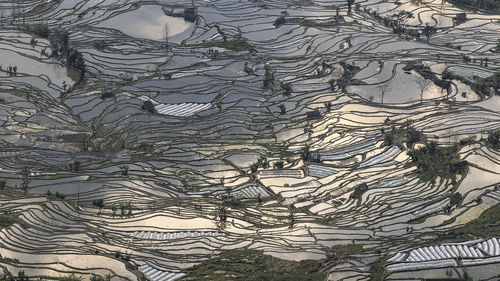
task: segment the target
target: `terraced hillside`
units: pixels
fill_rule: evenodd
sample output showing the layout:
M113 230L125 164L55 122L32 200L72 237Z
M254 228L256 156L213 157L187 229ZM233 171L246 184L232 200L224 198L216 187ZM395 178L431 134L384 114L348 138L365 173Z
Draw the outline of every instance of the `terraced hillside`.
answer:
M380 0L332 1L211 0L207 1L140 0L6 0L0 2L0 218L0 279L39 278L46 280L291 280L367 280L448 279L495 280L500 278L500 214L500 16L481 9L473 11L443 1Z

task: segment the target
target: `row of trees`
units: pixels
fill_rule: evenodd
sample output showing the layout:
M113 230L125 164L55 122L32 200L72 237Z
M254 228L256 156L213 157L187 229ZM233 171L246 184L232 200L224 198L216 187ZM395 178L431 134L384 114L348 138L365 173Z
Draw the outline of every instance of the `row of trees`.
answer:
M474 63L478 60L480 61L480 65L483 66L483 62L485 67L488 67L488 62L490 60L486 57L477 59L464 54L462 54L462 58L463 62L468 63L472 61Z
M5 70L9 76L15 76L17 73L18 67L16 66L8 66ZM2 66L0 64L0 71L4 71Z

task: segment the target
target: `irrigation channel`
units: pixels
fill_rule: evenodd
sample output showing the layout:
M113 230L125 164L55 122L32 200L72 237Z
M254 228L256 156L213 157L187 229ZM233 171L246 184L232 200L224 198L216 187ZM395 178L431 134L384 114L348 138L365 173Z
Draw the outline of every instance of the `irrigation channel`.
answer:
M0 176L0 216L5 223L0 232L0 265L16 275L20 270L29 276L50 280L73 273L89 281L93 274L114 274L113 280L181 280L188 277L191 267L235 249L257 250L284 260L325 260L326 280L374 280L375 264L380 263L385 280L468 278L475 280L498 280L500 264L499 226L483 226L489 231L468 233L466 227L500 202L500 149L493 133L500 129L499 78L487 87L477 86L500 70L500 16L439 1L356 0L350 10L346 1L200 0L184 1L161 0L3 0L0 4ZM427 162L419 166L410 154L424 147L437 155L440 149L450 149L450 160L434 173ZM331 255L339 245L359 249L339 258ZM393 31L396 24L407 32ZM456 20L464 12L467 19ZM430 36L421 33L427 27Z

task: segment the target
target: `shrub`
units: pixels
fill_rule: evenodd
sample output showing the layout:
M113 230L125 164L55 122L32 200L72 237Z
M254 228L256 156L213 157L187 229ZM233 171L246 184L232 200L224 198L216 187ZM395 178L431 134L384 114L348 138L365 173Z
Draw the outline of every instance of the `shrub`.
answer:
M275 27L279 27L284 24L286 23L286 18L283 16L278 17L275 21L274 24Z
M496 148L500 147L500 130L495 130L497 131L490 131L488 132L488 136L486 141L488 145L493 146L491 147Z
M55 196L60 199L64 199L63 200L65 199L65 195L61 193L57 192L56 192Z
M285 114L286 112L286 108L284 104L280 104L280 106L279 104L280 114Z
M70 170L75 171L79 171L80 169L80 162L77 160L73 161L75 162L69 164L69 166Z
M95 199L97 200L93 200L92 203L95 206L101 209L104 207L104 200L102 199Z
M98 275L92 275L90 279L90 281L104 281L104 278L102 276Z
M282 169L284 166L284 162L282 161L278 161L274 163L274 167L278 169Z

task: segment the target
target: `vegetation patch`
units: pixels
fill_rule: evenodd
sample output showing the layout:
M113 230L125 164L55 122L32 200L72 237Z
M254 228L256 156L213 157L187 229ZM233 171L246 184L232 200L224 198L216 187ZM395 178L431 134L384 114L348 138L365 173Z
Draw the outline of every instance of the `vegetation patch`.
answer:
M204 262L191 268L188 273L182 280L209 280L213 281L234 280L268 280L279 281L292 280L299 281L303 280L314 281L314 280L323 281L326 277L326 273L322 272L323 260L316 261L314 260L307 260L299 262L284 260L263 254L259 251L249 250L232 250L223 253L218 257Z
M243 39L237 39L235 40L231 40L225 41L219 42L221 41L215 41L205 42L201 44L204 47L209 47L207 48L216 47L224 48L237 51L248 51L252 52L256 50L245 40Z
M422 181L433 181L438 175L442 178L450 178L454 179L457 173L463 174L466 170L467 166L467 161L460 161L460 157L458 153L459 149L459 145L445 146L439 146L435 141L425 142L425 145L415 149L411 149L406 153L410 156L412 164L417 167L417 173Z
M346 244L344 245L335 245L329 248L327 252L327 256L329 261L338 261L343 259L346 257L362 253L364 249L362 244Z
M471 80L451 73L447 71L443 73L443 80L451 80L453 79L458 80L467 85L478 94L482 97L487 96L496 95L500 95L500 72L497 72L491 76L486 78L475 80ZM464 56L464 60L470 60L470 58L465 58Z
M0 216L0 229L2 229L6 227L10 227L12 225L17 222L17 220L15 216L10 214L3 214L1 215Z
M491 147L495 149L496 149L500 148L500 130L495 130L497 131L492 131L488 132L488 136L486 140L486 144Z
M26 26L26 29L29 31L34 33L39 36L43 38L48 38L50 34L50 31L47 24L37 23L38 24L30 25Z
M373 262L370 266L370 281L384 281L387 276L388 275L386 270L385 269L385 264L386 258L382 257Z
M398 145L399 147L403 147L403 143L407 142L409 146L417 142L422 140L422 133L418 131L411 125L413 121L409 119L404 122L404 124L399 127L393 124L389 130L382 128L381 132L384 138L384 145L387 146ZM389 124L392 122L390 119L386 119L384 124Z
M486 210L476 219L469 222L465 224L463 228L468 231L472 233L484 234L485 233L490 233L493 235L500 235L500 204L498 204Z
M500 12L500 1L496 0L483 0L479 1L475 0L450 0L449 2L460 5L464 6L468 6L474 9L478 9L477 8L491 12Z
M68 178L77 176L77 174L54 174L56 175L51 175L45 176L49 179L55 180L57 179Z
M72 67L81 71L82 73L85 72L85 63L81 52L71 47L69 43L69 35L68 31L56 29L52 30L45 24L35 24L33 25L29 25L24 28L29 32L32 32L37 35L43 38L48 38L51 43L54 52L52 56L59 58L65 61L68 66ZM35 43L36 45L36 40L32 40L32 44Z
M35 278L27 275L22 271L18 271L17 276L9 271L6 267L1 267L3 272L0 275L0 281L25 281L34 280ZM71 274L67 276L57 277L49 277L48 280L71 281L80 281L84 279L82 275L76 275L75 273L71 273ZM91 275L90 281L111 281L114 276L109 273L103 276L95 274ZM44 278L38 278L36 280L47 280ZM18 260L10 260L12 261L19 262Z
M338 17L338 16L332 19L322 20L320 20L306 19L302 20L301 24L306 27L314 27L318 28L325 27L333 27L338 25L339 24Z
M478 81L472 84L471 87L476 91L483 92L481 93L491 94L491 89L493 89L493 94L500 95L500 72L497 72L491 76L487 78L481 79Z

